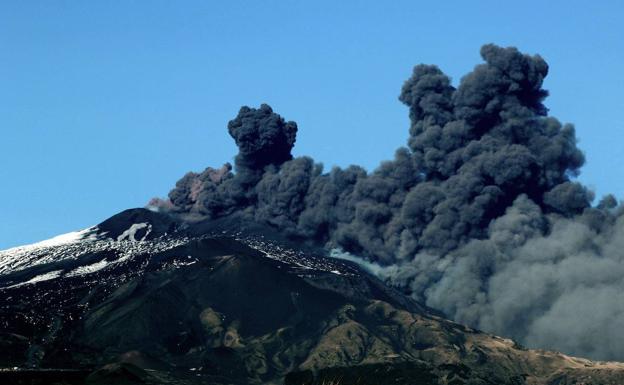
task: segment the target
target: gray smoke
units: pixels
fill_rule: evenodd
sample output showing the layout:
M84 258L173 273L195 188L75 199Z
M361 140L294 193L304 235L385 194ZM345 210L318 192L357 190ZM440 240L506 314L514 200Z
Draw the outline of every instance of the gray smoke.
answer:
M409 261L379 270L378 274L397 286L405 287L419 299L434 308L441 310L453 319L481 329L511 337L532 347L543 347L560 350L567 353L601 359L622 359L624 355L624 335L620 332L624 322L624 303L619 295L624 289L624 218L620 208L587 209L584 214L567 219L557 214L545 214L542 209L523 194L507 209L505 214L489 223L486 238L473 240L443 256L422 252Z
M517 49L486 45L480 51L485 62L461 79L457 89L437 66L418 65L403 86L399 99L409 107L410 121L408 147L397 149L394 158L368 174L362 167L334 168L327 173L309 157L291 157L298 125L284 120L265 104L258 109L243 107L227 127L239 148L233 173L231 165L185 175L170 193L168 201L155 202L169 211L216 219L233 215L270 226L295 239L315 243L365 261L367 268L457 321L512 337L527 344L598 358L624 358L624 339L618 331L624 322L624 303L616 296L624 287L624 267L618 242L624 242L622 210L611 195L592 208L593 193L574 180L585 160L576 143L574 127L549 116L543 102L548 93L541 87L549 67L541 57L522 54Z

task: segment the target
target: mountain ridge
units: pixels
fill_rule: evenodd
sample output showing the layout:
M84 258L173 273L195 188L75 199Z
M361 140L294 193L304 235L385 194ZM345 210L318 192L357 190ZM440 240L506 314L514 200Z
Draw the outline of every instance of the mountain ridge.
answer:
M366 381L393 376L396 384L416 378L438 384L603 384L624 382L624 364L600 363L549 352L524 349L510 340L486 334L442 318L441 314L399 293L353 263L312 253L313 247L292 248L296 241L282 241L288 237L254 224L190 222L145 209L129 209L85 231L83 238L49 246L0 252L0 265L20 251L31 264L15 264L10 272L0 273L0 291L5 300L0 309L0 365L24 369L0 372L13 375L21 370L70 369L88 372L87 383L132 383L191 384L209 381L213 383L317 383L348 377L353 373L369 373Z

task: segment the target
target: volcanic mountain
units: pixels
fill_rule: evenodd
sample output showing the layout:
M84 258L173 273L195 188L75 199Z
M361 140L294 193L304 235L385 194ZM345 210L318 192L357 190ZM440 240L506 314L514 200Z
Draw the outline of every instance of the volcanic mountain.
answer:
M323 251L290 240L268 227L236 219L191 222L145 209L131 209L116 215L94 227L41 242L0 252L0 364L1 383L133 384L377 384L624 384L624 364L595 362L552 352L525 349L511 340L487 334L444 319L441 314L386 286L383 282L351 262L327 257Z

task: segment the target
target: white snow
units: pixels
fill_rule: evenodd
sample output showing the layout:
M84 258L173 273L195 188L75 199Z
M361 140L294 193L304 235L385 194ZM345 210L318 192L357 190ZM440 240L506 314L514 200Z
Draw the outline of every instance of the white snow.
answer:
M311 277L310 273L317 271L321 271L344 276L348 276L357 274L357 270L350 266L340 262L338 258L321 258L306 254L300 251L288 248L263 239L263 237L241 237L236 234L236 240L244 242L247 245L263 253L268 258L282 262L289 265L298 271L300 277Z
M106 267L110 263L105 259L100 261L89 265L79 267L71 271L64 276L69 277L90 274L96 272Z
M23 269L34 264L46 263L55 260L61 260L70 257L61 253L47 252L47 250L54 250L57 246L71 245L86 241L92 241L96 240L96 227L91 227L83 230L60 235L53 238L32 244L20 246L0 251L0 274L4 274L9 272Z
M26 252L31 251L42 248L61 245L70 243L74 243L84 239L95 229L91 227L80 231L77 231L59 235L52 238L35 243L16 247L0 251L0 257L5 254L21 252Z
M22 286L39 282L51 280L57 278L61 275L62 271L63 270L55 270L57 271L53 271L40 275L36 276L29 280L15 285L10 286L7 288L12 288Z
M117 241L128 240L136 242L143 241L151 231L151 225L147 223L137 223L139 224L134 224L117 237ZM147 228L145 235L140 239L136 239L136 231Z
M139 255L154 254L177 247L190 241L187 237L166 238L153 241L145 239L152 229L151 224L145 223L138 223L132 225L116 239L109 238L96 227L61 235L45 241L0 251L0 276L20 271L41 265L69 261L77 261L70 264L58 264L49 268L55 271L42 273L31 279L21 282L12 281L13 287L25 285L62 277L73 277L91 274L108 268L112 265L119 265ZM98 253L108 256L94 262L90 259L81 261L82 257L91 256ZM190 265L196 262L192 257L188 256L187 260L180 262L180 266ZM143 228L144 236L140 236L136 233ZM67 269L61 270L63 266L72 266L71 270Z

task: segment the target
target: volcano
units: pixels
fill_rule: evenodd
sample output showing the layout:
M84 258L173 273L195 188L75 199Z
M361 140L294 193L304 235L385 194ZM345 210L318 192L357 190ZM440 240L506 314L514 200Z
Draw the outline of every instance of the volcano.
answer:
M0 252L0 379L2 383L125 384L330 384L615 384L624 382L624 364L590 361L553 352L526 349L511 340L481 332L444 319L443 315L396 291L352 262L327 257L322 250L293 241L268 227L232 218L225 221L183 221L169 215L144 209L131 209L116 215L94 227L41 242Z

